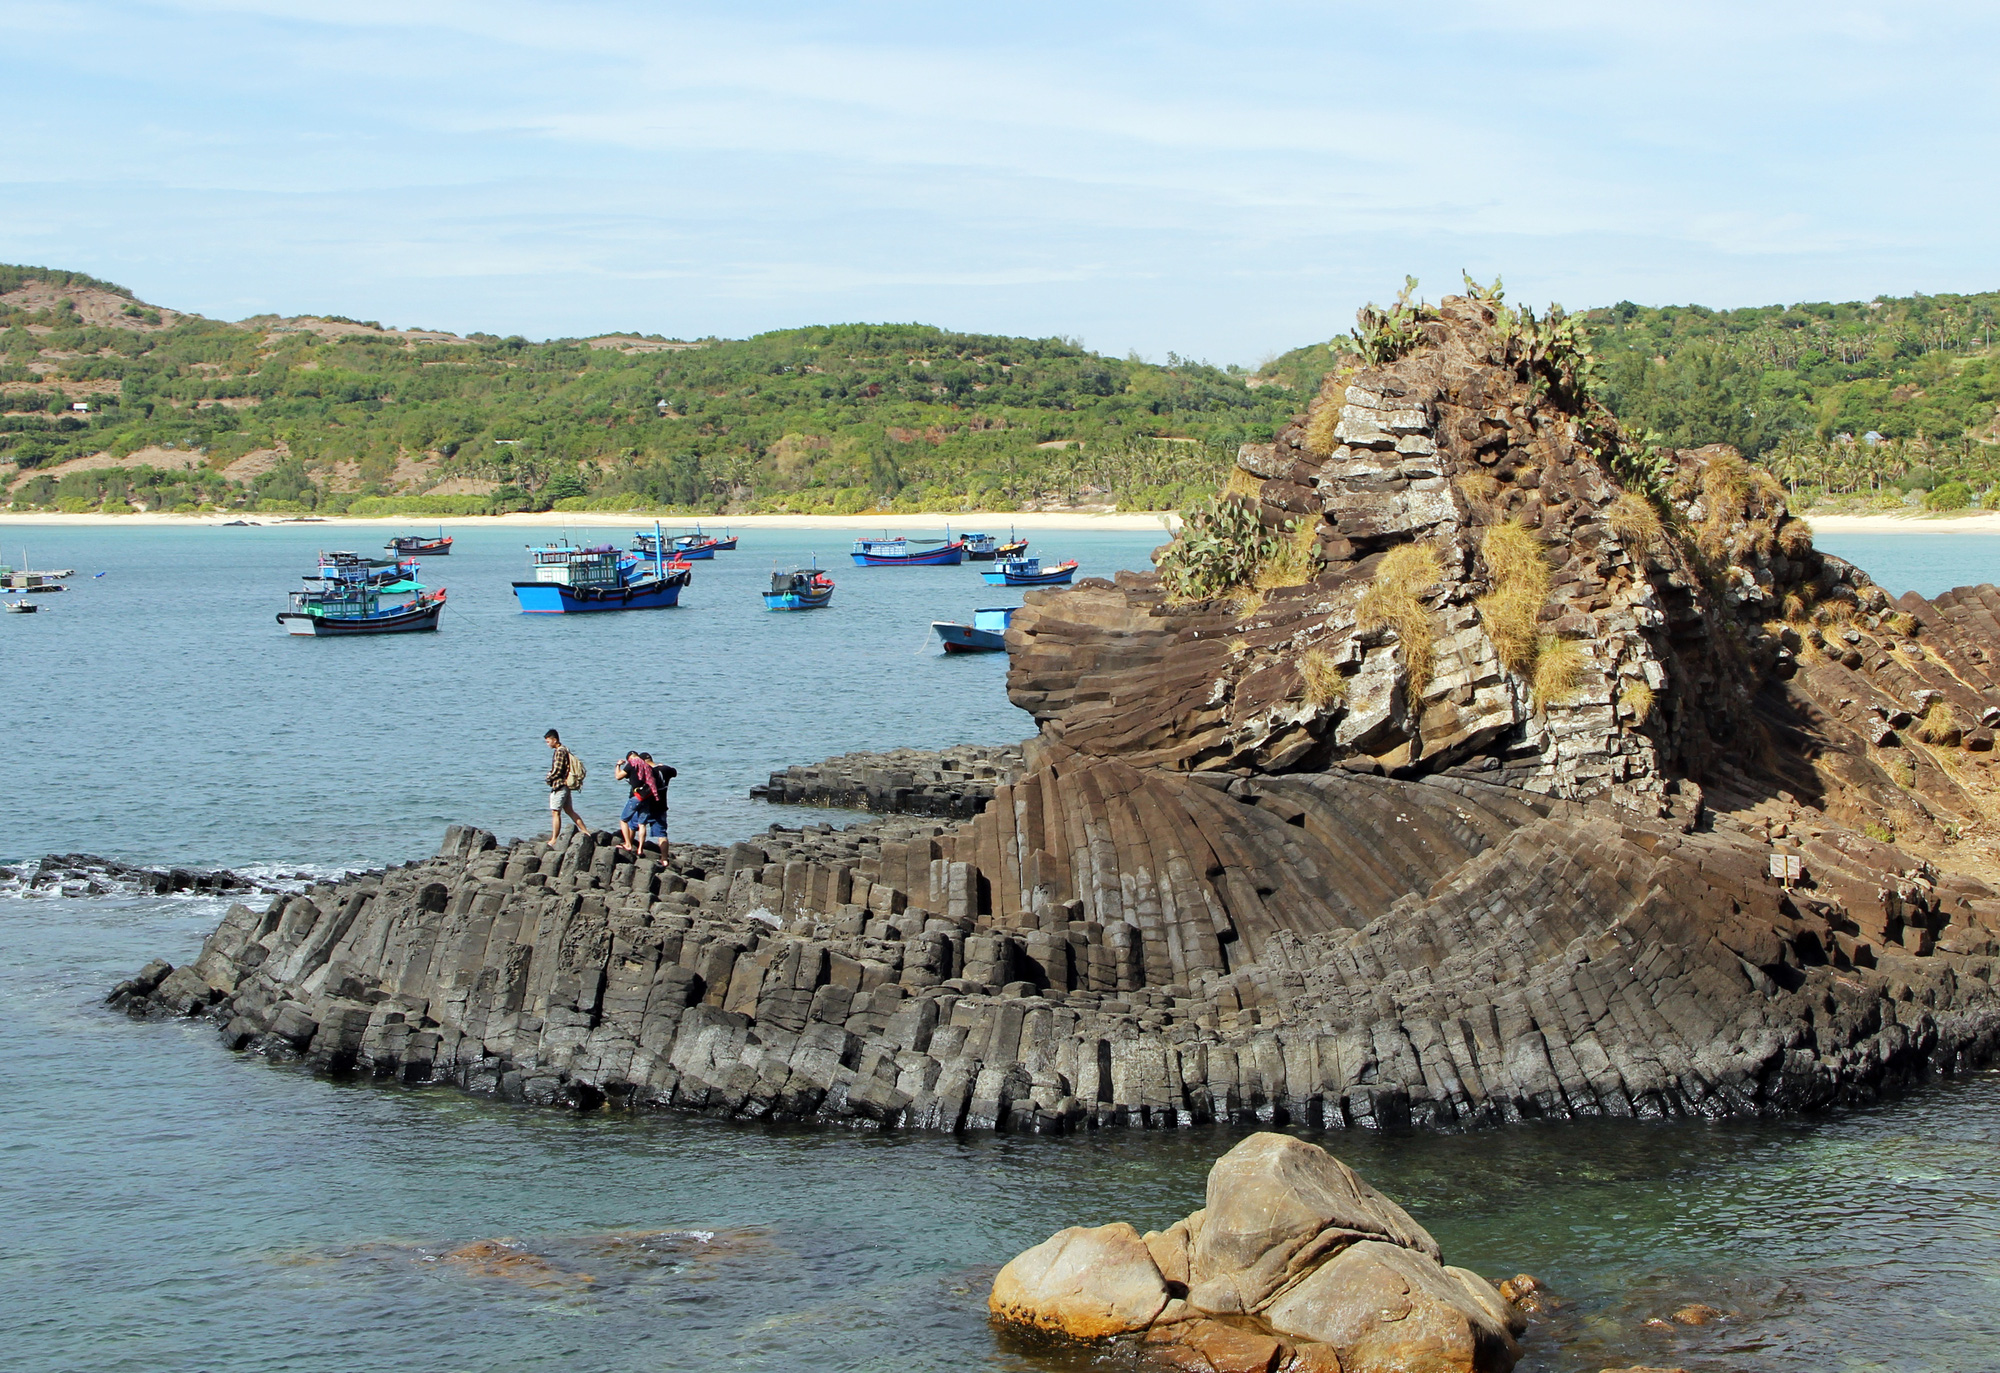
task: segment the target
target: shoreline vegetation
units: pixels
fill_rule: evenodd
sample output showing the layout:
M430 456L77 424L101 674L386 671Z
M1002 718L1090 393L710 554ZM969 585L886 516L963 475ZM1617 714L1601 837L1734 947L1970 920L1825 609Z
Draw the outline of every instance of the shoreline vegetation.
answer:
M386 326L336 315L219 321L147 304L122 287L70 270L0 265L0 509L79 515L123 511L377 517L418 521L528 513L654 517L941 515L946 512L1191 509L1228 480L1242 446L1265 443L1307 407L1328 376L1359 365L1380 343L1373 326L1245 366L1098 355L1073 338L1030 339L959 333L918 324L815 325L733 340L625 334L543 341ZM2000 292L1728 309L1620 304L1568 315L1555 306L1540 328L1577 344L1578 383L1650 454L1727 443L1784 485L1792 506L1868 516L1992 509L2000 499L2000 360L1992 352ZM1391 310L1361 312L1382 323L1412 309L1413 280Z
M305 518L234 511L197 513L0 512L0 525L170 527L176 528L225 527L241 519L272 527L295 523L303 526L401 528L414 525L458 528L548 527L554 525L627 528L656 520L677 527L698 519L717 529L774 529L935 530L950 522L956 529L996 531L1002 524L1028 530L1168 531L1179 519L1170 512L881 512L847 515L722 515L544 511L485 516L330 516Z

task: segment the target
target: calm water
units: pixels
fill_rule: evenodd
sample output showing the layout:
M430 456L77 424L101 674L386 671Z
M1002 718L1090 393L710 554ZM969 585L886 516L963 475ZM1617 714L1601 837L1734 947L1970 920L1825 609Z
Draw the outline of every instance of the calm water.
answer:
M206 1027L130 1024L97 1008L103 989L156 954L186 958L222 910L208 899L0 899L0 1054L10 1086L0 1146L0 1298L7 1366L31 1370L254 1370L1075 1369L1107 1366L997 1339L982 1320L985 1286L999 1262L1063 1224L1121 1218L1156 1227L1198 1205L1207 1164L1235 1138L1225 1132L1055 1140L910 1138L744 1128L680 1118L575 1118L423 1091L334 1083L223 1052ZM554 719L597 760L634 739L677 761L676 818L687 838L732 838L779 816L742 796L770 768L848 748L1020 738L1027 720L1004 703L999 661L934 657L927 621L1002 602L967 571L838 571L835 612L766 616L753 597L773 558L844 550L835 537L751 535L752 548L699 568L683 610L565 622L513 616L504 584L519 565L521 533L473 531L431 573L453 591L441 634L370 642L290 641L269 618L320 542L359 535L297 529L29 531L34 562L108 571L36 616L0 619L0 676L15 704L0 790L12 803L0 854L83 848L139 859L337 864L408 857L454 818L521 833L540 823L541 729ZM2000 1076L1985 1074L1875 1110L1786 1125L1585 1125L1437 1137L1334 1136L1327 1144L1433 1228L1451 1259L1494 1275L1535 1271L1572 1304L1533 1336L1526 1368L1583 1372L1638 1363L1702 1370L2000 1370ZM1147 537L1065 535L1047 541L1094 571L1143 564ZM1658 1333L1643 1323L1696 1300L1733 1313L1720 1325ZM535 1258L482 1268L442 1256L496 1238ZM1893 591L1924 574L1856 554Z

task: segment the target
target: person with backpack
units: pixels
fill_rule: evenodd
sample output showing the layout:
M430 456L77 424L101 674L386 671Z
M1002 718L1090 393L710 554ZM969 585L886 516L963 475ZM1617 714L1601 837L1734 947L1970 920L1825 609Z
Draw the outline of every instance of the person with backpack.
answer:
M657 807L659 800L659 782L650 764L642 760L638 751L628 750L615 769L615 775L630 787L630 794L621 814L620 827L620 847L631 850L636 857L643 854L647 832L646 818Z
M638 853L642 854L649 836L658 842L661 860L664 864L668 858L667 823L667 788L672 779L678 775L677 770L670 765L656 763L650 754L641 752L637 757L641 765L650 770L654 784L650 793L650 804L642 814L638 828Z
M551 762L546 778L552 829L549 843L559 842L563 815L567 815L573 823L573 832L581 832L585 827L573 804L573 793L585 780L586 770L583 762L563 746L558 731L552 728L545 732L544 739L552 753Z

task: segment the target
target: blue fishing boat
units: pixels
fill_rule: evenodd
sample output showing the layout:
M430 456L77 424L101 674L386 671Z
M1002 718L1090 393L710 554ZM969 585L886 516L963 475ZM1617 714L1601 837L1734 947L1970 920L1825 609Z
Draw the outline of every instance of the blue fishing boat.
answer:
M998 546L998 541L995 536L985 533L967 533L962 536L966 547L965 557L969 561L991 561L995 558Z
M991 585L1030 586L1069 584L1078 567L1077 560L1072 560L1044 569L1039 558L1015 557L997 560L994 569L981 574L984 581Z
M958 622L933 622L932 627L941 640L945 653L969 653L1004 651L1006 631L1012 615L1018 607L976 608L973 623L969 625Z
M693 534L668 536L658 532L637 531L631 551L648 558L656 556L661 545L665 546L668 557L683 560L710 560L722 546L721 542L698 531Z
M566 542L529 548L536 580L511 584L523 613L557 614L673 607L693 574L685 561L660 551L669 541L656 533L653 556L636 558L611 545L581 547Z
M774 570L770 589L762 593L766 610L807 610L826 607L829 603L835 588L834 582L824 571L817 568L816 561L812 567L787 572Z
M277 614L277 622L294 636L329 637L435 631L447 598L444 589L428 589L414 579L419 567L413 562L393 564L399 578L392 582L382 582L377 561L339 554L323 556L319 572L303 579L315 585L291 594L290 610Z
M305 580L347 584L358 583L386 588L392 584L414 580L419 566L415 559L380 559L366 558L346 550L319 553L317 572L305 575Z
M960 564L965 554L966 545L963 540L951 540L947 529L947 538L943 540L909 540L905 538L856 539L850 555L857 566L954 566Z

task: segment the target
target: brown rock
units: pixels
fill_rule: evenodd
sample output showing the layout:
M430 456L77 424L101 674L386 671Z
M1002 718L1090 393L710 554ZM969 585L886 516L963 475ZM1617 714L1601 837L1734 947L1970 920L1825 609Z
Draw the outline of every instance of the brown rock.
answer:
M1521 1353L1507 1329L1490 1312L1501 1301L1496 1291L1488 1302L1475 1299L1463 1281L1412 1249L1366 1239L1346 1248L1272 1303L1262 1314L1275 1331L1333 1346L1346 1373L1506 1373Z
M1129 1224L1118 1222L1094 1228L1071 1227L1015 1257L996 1276L988 1307L994 1317L1083 1339L1098 1339L1145 1329L1161 1312L1169 1297L1164 1280L1139 1233Z
M1207 1185L1207 1205L1191 1254L1189 1299L1193 1305L1212 1312L1256 1311L1282 1287L1330 1253L1360 1239L1380 1239L1439 1258L1438 1245L1421 1226L1321 1148L1286 1135L1260 1131L1234 1147L1211 1169Z
M1312 1342L1301 1342L1294 1347L1291 1360L1282 1366L1282 1373L1344 1373L1337 1351L1328 1345Z
M1678 1324L1696 1326L1709 1324L1723 1317L1725 1313L1713 1307L1697 1303L1683 1307L1673 1313L1671 1319Z
M1166 1346L1162 1352L1169 1362L1197 1373L1269 1373L1282 1364L1290 1352L1285 1344L1265 1331L1209 1319L1200 1319L1154 1330L1148 1337L1148 1343Z

